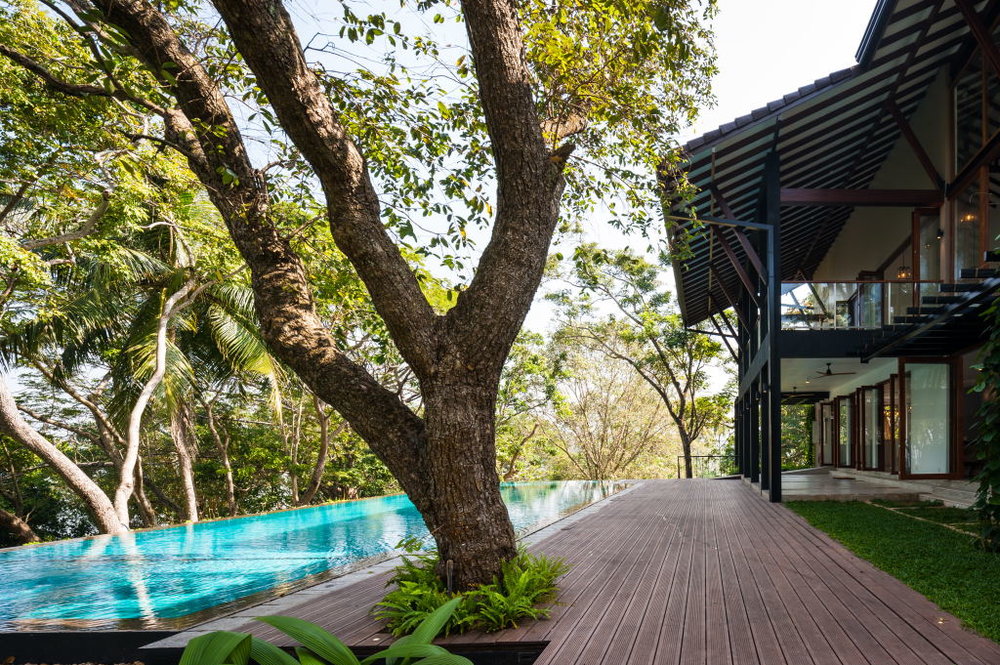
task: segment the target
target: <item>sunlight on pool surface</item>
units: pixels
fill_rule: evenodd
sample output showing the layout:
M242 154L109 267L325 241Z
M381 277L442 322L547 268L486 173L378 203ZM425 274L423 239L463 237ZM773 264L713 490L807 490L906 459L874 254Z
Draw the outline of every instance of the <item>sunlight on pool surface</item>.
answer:
M203 618L207 609L230 609L241 599L266 600L267 591L276 596L309 577L390 551L402 538L429 536L421 517L405 494L131 533L120 536L101 536L0 551L0 631L64 628L97 629L183 627ZM514 528L520 531L553 519L622 489L623 484L577 481L503 484L501 488Z

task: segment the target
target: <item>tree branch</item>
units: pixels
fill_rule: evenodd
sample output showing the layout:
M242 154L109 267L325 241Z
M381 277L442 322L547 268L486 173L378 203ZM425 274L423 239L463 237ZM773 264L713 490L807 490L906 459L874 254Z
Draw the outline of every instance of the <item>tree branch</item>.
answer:
M407 491L417 495L427 482L421 470L425 424L390 391L386 390L365 369L342 354L315 310L303 263L275 226L265 176L251 164L238 127L222 92L195 56L184 45L161 12L145 0L94 0L93 4L106 21L122 30L142 61L177 99L180 111L167 115L168 139L197 150L198 159L188 161L224 219L234 242L249 267L262 334L274 354L291 368L325 402L337 409L388 465ZM262 8L268 14L274 9L270 6ZM163 74L166 66L172 75Z
M53 237L37 239L27 239L20 242L23 249L32 250L51 245L59 245L84 238L94 232L99 222L107 212L110 202L111 190L103 190L101 194L101 200L82 225L75 230Z
M72 83L59 78L37 61L18 51L0 43L0 55L6 57L37 76L44 82L49 89L67 95L77 97L103 97L135 103L159 115L165 114L166 110L151 102L133 96L120 89L108 90L98 85Z
M463 0L462 6L478 81L480 98L496 164L497 188L497 208L491 240L485 248L476 273L468 288L459 295L455 307L447 313L449 342L463 350L469 364L498 372L520 327L539 285L558 216L559 202L565 182L562 176L565 158L552 160L543 137L532 91L532 79L525 60L523 39L515 3L510 0ZM482 326L484 312L489 312L490 326Z
M66 422L59 420L40 414L21 404L17 404L18 410L28 415L36 421L56 427L77 435L92 442L98 442L99 436Z
M338 246L350 260L368 289L376 309L384 320L405 359L424 377L430 370L434 313L424 296L412 271L385 230L381 220L378 199L362 156L338 120L332 104L302 55L302 48L289 15L281 3L264 0L214 0L234 40L287 132L320 179L326 196L331 233Z

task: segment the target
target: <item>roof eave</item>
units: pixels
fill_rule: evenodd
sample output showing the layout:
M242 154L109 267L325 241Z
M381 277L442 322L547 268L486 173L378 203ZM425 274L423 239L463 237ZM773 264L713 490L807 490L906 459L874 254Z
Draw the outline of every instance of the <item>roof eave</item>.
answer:
M855 57L857 62L863 67L867 67L871 60L880 41L890 17L893 13L895 5L895 0L878 0Z

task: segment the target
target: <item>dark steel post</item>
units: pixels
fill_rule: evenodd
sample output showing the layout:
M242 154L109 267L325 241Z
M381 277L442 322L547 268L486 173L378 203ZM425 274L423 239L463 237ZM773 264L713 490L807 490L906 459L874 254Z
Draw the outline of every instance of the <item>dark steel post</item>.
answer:
M767 455L768 474L770 478L769 497L771 502L781 502L781 387L780 356L778 341L780 330L780 288L781 284L780 261L780 160L776 151L771 151L765 160L765 205L766 220L770 227L767 236L766 271L768 276L766 300L769 347L769 357L767 365L767 382L768 390L766 404L768 410Z

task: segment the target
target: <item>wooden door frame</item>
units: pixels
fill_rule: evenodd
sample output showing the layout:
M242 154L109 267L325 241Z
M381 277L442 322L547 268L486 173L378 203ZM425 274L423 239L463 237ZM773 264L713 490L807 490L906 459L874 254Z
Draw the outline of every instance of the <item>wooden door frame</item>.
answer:
M852 468L856 462L853 456L854 435L853 437L854 421L855 420L850 412L853 396L849 394L836 397L832 400L836 406L834 419L836 435L836 445L834 449L834 466L838 468ZM841 409L843 404L847 404L849 421L847 449L852 456L850 462L845 465L841 459Z
M962 357L953 355L938 357L898 357L898 380L900 456L899 479L962 479L961 470L964 464L964 455L958 444L961 432L962 419L961 410L961 380L959 363ZM913 474L909 472L906 457L908 445L906 433L907 426L906 401L906 375L905 368L906 364L940 364L947 365L949 369L948 391L949 425L948 431L949 439L948 459L950 472L942 474Z
M874 471L884 471L883 451L879 448L882 444L882 408L880 384L859 386L856 391L857 399L857 412L859 416L858 435L860 454L858 458L857 468L861 470ZM876 391L876 413L878 417L876 451L876 467L871 467L867 465L868 456L864 452L867 441L865 434L866 423L864 403L865 393L868 389Z
M881 470L890 473L898 473L899 464L897 398L894 389L894 385L897 381L898 374L891 374L888 378L876 384L879 394L880 445L882 446L880 457ZM885 401L887 397L889 401L889 423L885 423L887 415L885 409ZM896 452L894 465L891 453L894 447ZM890 439L886 440L884 434L888 431Z

